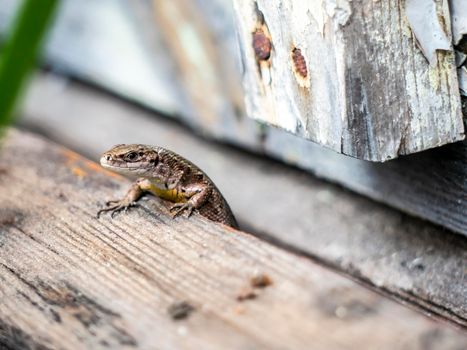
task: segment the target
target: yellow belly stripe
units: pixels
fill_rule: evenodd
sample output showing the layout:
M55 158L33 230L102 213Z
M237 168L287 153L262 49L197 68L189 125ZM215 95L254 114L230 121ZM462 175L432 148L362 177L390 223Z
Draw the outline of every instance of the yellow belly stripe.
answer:
M180 193L175 189L165 190L158 187L154 185L151 185L150 188L146 189L146 190L159 197L163 199L169 200L169 201L177 203L181 202L185 202L186 200L185 196L181 193Z

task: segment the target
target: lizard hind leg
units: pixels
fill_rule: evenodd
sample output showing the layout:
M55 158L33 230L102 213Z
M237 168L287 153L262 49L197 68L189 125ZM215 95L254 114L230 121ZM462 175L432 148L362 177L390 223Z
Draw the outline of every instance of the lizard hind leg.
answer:
M188 201L189 202L177 203L173 204L169 210L171 211L169 212L175 211L175 213L173 213L172 218L174 218L176 217L185 211L186 211L187 215L185 216L190 217L195 208L192 202Z
M182 191L188 200L185 202L176 203L170 208L170 212L175 211L172 217L174 218L176 217L185 211L187 212L187 218L193 213L194 209L198 209L204 205L211 195L212 189L208 186L204 184L194 184L189 186L184 187Z

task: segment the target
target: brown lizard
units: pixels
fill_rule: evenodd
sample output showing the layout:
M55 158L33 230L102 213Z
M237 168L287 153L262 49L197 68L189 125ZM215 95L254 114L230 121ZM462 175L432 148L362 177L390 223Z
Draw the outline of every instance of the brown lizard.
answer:
M203 216L209 219L237 228L237 223L228 204L210 178L194 164L174 152L161 147L137 144L122 145L115 146L101 156L100 162L103 167L136 180L122 200L111 200L106 203L106 207L98 211L98 218L102 212L110 211L112 217L118 212L133 206L144 193L149 192L161 198L175 203L170 209L174 218L185 211L189 217L195 209Z

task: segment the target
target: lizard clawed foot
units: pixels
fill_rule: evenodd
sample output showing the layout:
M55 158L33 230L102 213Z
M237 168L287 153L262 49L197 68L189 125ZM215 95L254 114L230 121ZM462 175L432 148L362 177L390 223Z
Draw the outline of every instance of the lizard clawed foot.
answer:
M116 214L122 211L128 211L129 207L133 207L139 205L135 202L129 202L125 198L121 200L113 200L106 202L106 206L108 206L114 204L114 205L109 207L100 209L97 213L97 218L99 218L102 212L111 212L111 218L114 218Z
M172 218L174 218L181 214L182 212L186 210L187 214L186 217L190 217L194 209L194 207L193 203L189 202L184 202L186 203L176 203L168 210L171 212L175 210L176 210L174 214L173 213Z

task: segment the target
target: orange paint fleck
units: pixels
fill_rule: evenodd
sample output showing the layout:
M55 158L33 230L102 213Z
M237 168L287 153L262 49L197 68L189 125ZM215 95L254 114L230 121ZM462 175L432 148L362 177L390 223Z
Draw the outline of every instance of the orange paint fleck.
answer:
M93 172L97 173L101 173L108 176L121 179L123 177L119 175L103 168L98 164L87 159L83 157L77 153L67 149L63 149L62 152L63 155L66 159L65 165L70 168L73 173L78 176L82 177L87 175L86 171L82 169L84 167Z
M94 172L101 173L105 174L105 175L117 178L122 178L122 176L120 175L103 168L101 165L88 160L82 160L86 163L84 165L90 170Z
M84 170L79 167L73 167L72 170L73 174L81 178L85 177L87 174Z

